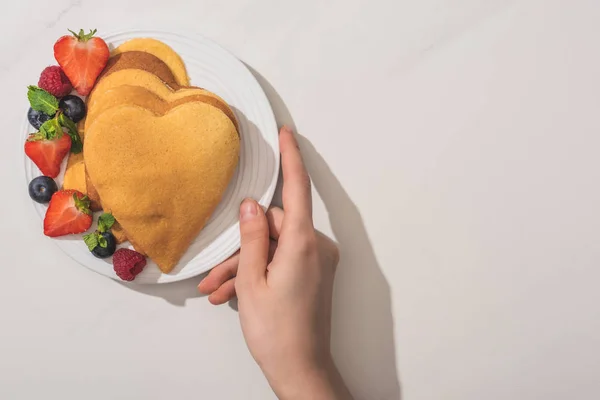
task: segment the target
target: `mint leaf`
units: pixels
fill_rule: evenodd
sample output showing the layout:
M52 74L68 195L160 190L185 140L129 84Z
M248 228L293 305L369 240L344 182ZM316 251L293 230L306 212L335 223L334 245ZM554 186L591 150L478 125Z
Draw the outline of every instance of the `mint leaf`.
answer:
M90 251L91 251L99 245L99 239L98 241L99 235L95 232L93 233L87 234L83 236L83 239L89 250ZM105 247L107 246L102 246Z
M76 124L69 118L62 113L59 113L58 117L58 121L61 126L67 129L67 132L71 138L71 152L75 154L80 153L83 149L83 144L79 135Z
M59 108L59 103L58 99L51 94L44 90L36 86L28 86L28 91L27 96L31 106L34 110L39 111L51 116L57 112Z
M103 248L107 248L108 244L106 238L100 235L98 235L98 242L99 246Z
M104 213L99 217L98 222L98 231L102 233L108 231L114 225L115 221L115 219L113 215L109 213Z
M56 118L47 121L42 124L39 131L45 140L52 140L62 135L62 128Z

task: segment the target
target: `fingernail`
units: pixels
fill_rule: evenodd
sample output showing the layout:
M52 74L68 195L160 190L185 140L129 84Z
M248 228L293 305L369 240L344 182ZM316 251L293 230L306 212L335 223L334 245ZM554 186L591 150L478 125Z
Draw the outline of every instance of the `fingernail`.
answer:
M248 220L255 217L257 214L257 205L255 201L251 199L245 199L242 203L240 209L240 219L243 220Z
M293 134L293 132L291 128L289 126L285 125L281 128L281 130L287 132L285 133Z

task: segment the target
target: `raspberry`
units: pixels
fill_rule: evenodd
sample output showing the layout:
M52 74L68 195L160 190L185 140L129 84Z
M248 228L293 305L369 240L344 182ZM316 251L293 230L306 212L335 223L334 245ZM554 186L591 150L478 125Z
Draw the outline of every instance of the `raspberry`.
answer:
M144 256L135 251L127 249L118 249L113 256L113 266L116 273L122 280L129 281L133 281L138 274L141 273L146 265L146 260Z
M73 88L72 84L59 66L48 66L42 72L38 84L39 87L59 98L69 94Z

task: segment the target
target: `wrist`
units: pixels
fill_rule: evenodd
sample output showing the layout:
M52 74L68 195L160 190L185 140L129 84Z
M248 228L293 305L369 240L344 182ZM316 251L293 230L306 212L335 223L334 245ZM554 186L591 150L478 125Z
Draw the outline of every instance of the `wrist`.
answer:
M270 384L279 399L284 400L302 400L306 399L317 400L350 400L351 396L342 379L330 355L329 357L317 363L310 363L303 366L299 366L293 370L289 369L285 372L276 377L268 378Z

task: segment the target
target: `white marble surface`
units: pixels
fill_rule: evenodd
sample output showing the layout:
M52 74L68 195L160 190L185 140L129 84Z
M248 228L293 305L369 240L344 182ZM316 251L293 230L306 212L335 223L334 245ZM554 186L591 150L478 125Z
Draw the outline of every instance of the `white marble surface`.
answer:
M23 116L25 90L51 58L51 44L69 28L98 28L101 32L126 28L187 29L206 35L228 48L259 73L281 123L293 123L302 135L302 148L314 181L316 225L340 241L343 259L336 285L333 342L335 357L357 399L395 400L596 399L600 397L600 268L599 110L600 102L600 3L596 0L426 0L414 1L320 0L150 1L32 0L6 3L0 16L0 74L4 135L0 155L2 181L0 304L0 399L272 399L270 389L246 350L235 311L228 306L214 307L195 293L196 279L159 287L129 287L104 278L74 263L43 235L25 190L19 127Z

